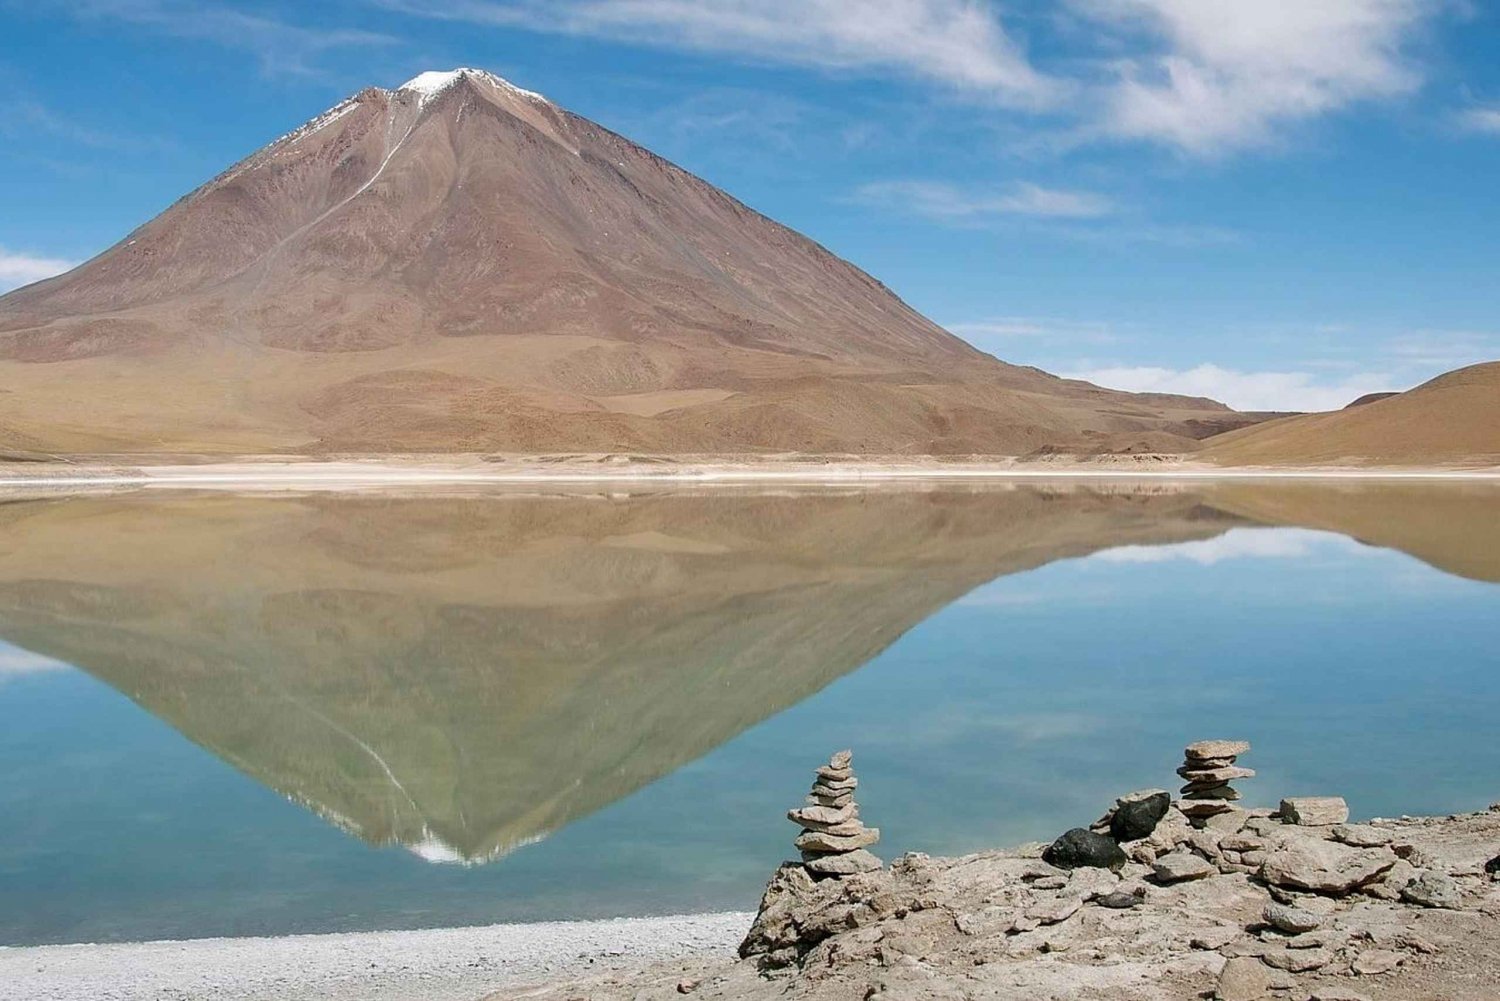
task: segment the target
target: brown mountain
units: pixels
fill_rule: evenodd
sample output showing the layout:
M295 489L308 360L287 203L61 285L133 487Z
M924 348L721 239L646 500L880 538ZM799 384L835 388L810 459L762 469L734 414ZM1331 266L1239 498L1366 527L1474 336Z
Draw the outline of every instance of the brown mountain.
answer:
M1305 415L1269 422L1211 438L1201 455L1205 458L1228 465L1299 465L1314 464L1367 465L1500 464L1500 362L1491 362L1450 372L1411 390L1335 412Z
M75 271L0 297L0 450L248 452L538 451L1024 453L1040 448L1104 448L1146 440L1167 448L1254 420L1207 400L1114 392L999 362L932 324L859 269L629 141L485 72L426 73L397 90L367 89L231 168Z

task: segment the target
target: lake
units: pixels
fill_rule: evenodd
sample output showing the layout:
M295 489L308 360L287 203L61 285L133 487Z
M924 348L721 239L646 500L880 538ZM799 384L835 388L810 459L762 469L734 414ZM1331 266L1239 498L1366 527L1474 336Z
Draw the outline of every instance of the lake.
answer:
M1120 792L1174 783L1183 744L1204 737L1248 738L1257 778L1238 783L1250 805L1273 805L1283 795L1344 794L1357 817L1479 809L1500 797L1500 485L1181 482L1120 483L543 493L495 489L404 495L135 493L9 500L0 513L0 945L482 924L506 921L751 908L797 831L784 818L832 750L854 748L864 819L885 832L877 853L955 853L1045 839L1095 818Z

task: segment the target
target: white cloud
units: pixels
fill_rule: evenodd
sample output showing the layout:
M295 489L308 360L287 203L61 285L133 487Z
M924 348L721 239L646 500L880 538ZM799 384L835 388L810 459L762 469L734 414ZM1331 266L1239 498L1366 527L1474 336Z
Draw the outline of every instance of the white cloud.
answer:
M1500 134L1500 106L1490 106L1472 108L1463 112L1458 116L1460 126L1469 131L1496 134Z
M728 54L776 64L792 64L834 69L891 70L971 91L984 92L1002 103L1027 107L1047 105L1058 97L1063 87L1034 69L1019 46L1010 38L993 6L980 0L718 0L709 4L698 0L462 0L436 5L403 0L375 0L380 6L419 16L614 39L650 45Z
M1162 142L1194 154L1215 154L1274 141L1279 126L1336 111L1363 100L1392 98L1418 89L1423 76L1406 53L1416 29L1443 6L1433 0L1073 0L1089 16L1139 35L1142 28L1157 41L1157 53L1118 60L1114 65L1115 78L1103 95L1106 111L1100 130L1116 137Z
M314 63L318 57L335 49L395 45L397 38L359 29L302 26L257 13L247 13L225 5L206 4L196 0L71 0L58 6L77 19L111 19L148 28L169 36L204 41L250 52L259 61L263 72L269 75L311 75L317 72Z
M76 266L77 262L55 258L44 257L9 251L0 246L0 291L32 283L67 271Z
M1378 373L1358 373L1330 381L1320 381L1318 374L1302 371L1270 372L1245 372L1226 369L1212 363L1184 370L1146 366L1102 368L1067 373L1065 377L1085 380L1105 387L1136 392L1157 392L1210 397L1241 411L1323 411L1340 409L1366 393L1408 388L1404 385L1393 385L1389 375Z
M27 675L72 670L71 666L63 662L8 644L0 643L0 683L6 679Z
M856 198L863 202L890 206L915 214L942 221L966 223L998 216L1019 216L1058 219L1093 219L1111 214L1115 210L1107 198L1094 193L1044 187L1031 183L1018 183L1002 190L978 190L937 182L911 180L867 184L856 190Z
M1129 545L1095 553L1087 559L1109 563L1160 563L1185 560L1205 567L1229 560L1252 558L1257 559L1293 559L1309 557L1319 547L1358 548L1359 544L1339 535L1303 529L1252 529L1236 528L1210 539L1152 546L1142 545Z
M1108 324L1090 321L1080 321L1040 317L1000 317L988 319L947 324L946 329L984 350L1011 345L1017 340L1037 341L1051 343L1061 342L1099 344L1118 342L1119 337Z

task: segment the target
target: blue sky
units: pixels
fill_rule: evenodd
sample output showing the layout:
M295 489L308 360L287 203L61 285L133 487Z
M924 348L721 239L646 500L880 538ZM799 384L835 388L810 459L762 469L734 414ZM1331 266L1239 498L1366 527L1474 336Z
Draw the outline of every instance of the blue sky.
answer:
M314 4L267 0L0 0L0 268L0 289L37 279L95 254L231 163L367 84L393 87L426 68L484 67L641 142L866 268L933 319L1003 358L1126 388L1202 392L1243 408L1333 408L1368 390L1407 387L1452 367L1500 357L1500 5L1460 0L596 0L326 0Z

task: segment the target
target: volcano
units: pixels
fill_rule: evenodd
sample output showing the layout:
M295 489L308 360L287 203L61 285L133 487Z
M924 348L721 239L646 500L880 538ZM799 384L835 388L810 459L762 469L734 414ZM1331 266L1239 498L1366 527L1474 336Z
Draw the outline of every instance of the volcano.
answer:
M78 269L0 297L0 448L7 451L248 453L558 452L964 454L1016 455L1035 451L1174 450L1254 420L1209 400L1116 392L998 361L930 322L857 267L617 134L482 70L424 73L395 90L367 88L229 169Z

